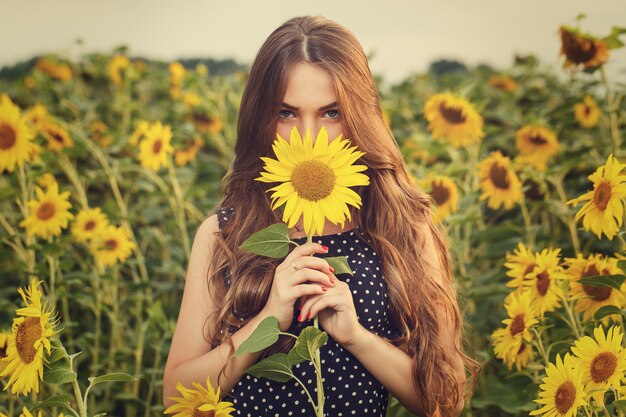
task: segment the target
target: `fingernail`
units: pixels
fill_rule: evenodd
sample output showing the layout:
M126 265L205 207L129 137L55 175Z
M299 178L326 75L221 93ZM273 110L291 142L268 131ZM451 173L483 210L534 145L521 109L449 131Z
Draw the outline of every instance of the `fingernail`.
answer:
M331 277L330 279L331 283L333 283L334 285L335 281L334 278Z
M302 316L301 313L298 317L298 321L302 321Z
M322 245L322 248L326 251L328 251L328 247L324 245Z
M333 267L329 267L330 271L333 272L334 272L334 268Z
M311 314L310 313L307 315L307 319L310 319L311 318Z
M322 287L322 289L325 293L327 290L327 288L326 287Z

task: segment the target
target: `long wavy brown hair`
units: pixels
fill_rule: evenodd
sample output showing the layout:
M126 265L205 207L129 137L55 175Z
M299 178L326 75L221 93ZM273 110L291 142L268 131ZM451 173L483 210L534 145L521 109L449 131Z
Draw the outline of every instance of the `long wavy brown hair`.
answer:
M358 162L368 167L370 186L353 188L361 197L364 205L357 211L351 206L353 223L366 233L380 259L389 295L393 322L403 334L389 341L413 358L413 382L428 416L450 415L458 402L460 391L450 355L460 355L474 383L471 392L475 390L480 364L464 352L463 320L453 280L453 262L446 232L431 221L432 196L416 188L405 167L397 142L384 122L379 95L363 49L353 34L341 25L320 16L304 16L290 19L272 32L260 49L252 65L241 102L234 159L222 183L222 196L216 208L238 207L217 235L207 275L207 285L219 308L214 318L207 317L207 341L214 348L224 342L230 345L229 362L235 349L230 335L261 311L268 299L276 266L283 261L259 256L240 250L239 246L253 233L282 220L281 214L272 210L266 183L252 180L263 170L262 156L274 156L271 145L276 135L276 125L285 93L290 69L300 62L312 63L327 71L333 79L344 129L344 136L365 153ZM444 313L453 318L456 353L447 352L438 324ZM426 232L432 234L443 268L439 271L424 260L422 253ZM262 353L261 359L279 352L286 352L293 346L294 338L282 336L275 344ZM443 274L443 286L433 276L437 273ZM224 277L228 274L231 278L228 286ZM224 373L227 363L220 372L220 378ZM465 398L472 393L465 389ZM441 387L441 392L436 392L434 387Z

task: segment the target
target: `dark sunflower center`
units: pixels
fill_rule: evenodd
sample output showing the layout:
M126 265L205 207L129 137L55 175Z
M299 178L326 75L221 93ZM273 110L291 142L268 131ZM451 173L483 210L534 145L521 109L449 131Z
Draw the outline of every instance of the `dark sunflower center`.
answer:
M318 201L330 195L334 187L336 177L334 172L329 166L322 162L314 160L309 160L301 163L294 168L291 180L295 190L301 197L311 201Z
M8 346L6 345L2 346L0 346L0 359L6 357L7 355L6 351L7 351Z
M591 108L589 106L585 105L584 108L584 112L585 116L589 116L591 112Z
M602 352L596 356L591 363L590 370L591 377L594 382L598 383L603 382L609 379L613 374L616 368L617 362L617 357L611 352Z
M160 152L162 145L162 141L159 139L155 141L153 145L153 152L154 154L158 154Z
M537 264L533 263L527 266L522 275L522 277L525 277L525 275L533 271L533 270L536 265Z
M524 314L522 313L517 315L513 318L513 319L510 326L510 330L511 336L514 336L524 331L525 327L524 318Z
M460 124L465 122L466 118L462 111L460 107L451 107L446 105L446 103L441 103L439 107L440 112L443 117L450 123L455 124Z
M197 123L205 124L209 124L214 120L209 116L207 115L202 113L194 113L193 116L194 121L198 122Z
M51 132L51 135L54 140L59 143L63 144L64 142L64 138L60 133L56 132Z
M17 330L15 343L18 354L23 362L29 364L33 361L36 355L37 351L34 346L35 342L42 337L42 329L39 317L26 317L22 323L20 323Z
M609 298L611 294L612 290L610 287L600 287L587 285L583 284L583 289L587 295L592 296L593 300L600 302L605 300ZM591 265L586 268L582 274L582 277L594 276L603 275L597 269L595 265Z
M3 123L0 127L0 149L9 149L13 147L16 141L16 133L12 126Z
M561 415L563 415L567 413L573 405L576 398L576 389L573 383L569 380L562 383L556 390L554 399L556 408Z
M450 197L450 193L449 189L442 184L437 182L433 182L432 187L431 195L437 204L440 206L446 203Z
M92 220L89 220L85 225L84 229L87 230L93 230L95 228L96 222Z
M539 134L534 134L529 136L529 143L530 141L533 145L540 146L544 145L548 142L547 141L544 137Z
M215 412L214 410L204 411L199 411L197 407L195 407L192 413L192 417L213 417L215 416Z
M576 35L577 34L562 29L561 34L563 50L567 58L572 62L578 64L583 64L593 59L597 53L597 49L593 41Z
M594 203L599 210L604 211L606 208L611 198L611 185L607 182L603 182L595 189L594 196Z
M542 272L537 274L536 287L538 292L541 296L545 296L547 293L550 283L550 277L549 273L545 270Z
M518 350L517 354L519 355L523 353L526 349L526 345L523 343L522 342Z
M44 221L49 219L54 216L55 212L55 205L49 202L43 202L45 203L41 204L37 211L37 218Z
M501 189L505 189L505 190L510 188L510 183L508 175L508 172L506 168L494 163L491 167L489 172L490 178L492 182L496 187Z
M118 243L117 240L113 239L106 240L104 246L105 250L113 251L114 250L118 247Z

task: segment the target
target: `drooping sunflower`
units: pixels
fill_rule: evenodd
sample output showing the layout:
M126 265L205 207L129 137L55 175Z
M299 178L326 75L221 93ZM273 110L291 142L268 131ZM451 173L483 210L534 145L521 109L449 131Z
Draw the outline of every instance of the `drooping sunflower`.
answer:
M503 329L497 329L492 333L494 354L500 359L503 360L510 370L515 363L519 370L521 366L525 365L524 360L526 361L529 354L530 346L523 347L525 343L529 343L532 339L530 328L538 322L535 309L532 304L530 292L527 291L513 292L509 301L504 304L509 317L501 322L507 326ZM518 358L518 354L524 354L525 358Z
M626 370L626 351L622 346L623 334L620 326L612 326L605 335L603 327L599 326L594 329L594 337L584 336L577 340L571 348L575 358L575 364L582 370L583 382L587 391L594 389L606 390L610 388L619 389ZM590 395L600 406L604 406L604 391L598 391Z
M286 204L283 211L283 222L288 223L289 228L293 228L303 214L304 231L309 236L323 233L326 218L334 224L340 223L343 229L346 218L350 220L351 216L347 203L359 209L362 203L361 197L348 187L369 185L369 177L361 172L368 168L364 165L352 165L364 152L356 150L357 146L349 147L350 141L339 136L329 143L327 129L322 126L313 145L309 128L303 140L295 125L291 130L289 143L277 133L277 138L272 145L277 159L261 157L265 164L265 170L254 180L265 182L281 182L281 184L265 191L275 191L272 195L272 210Z
M42 295L38 287L42 282L32 278L29 286L25 291L20 288L18 290L27 307L17 309L16 313L19 317L14 318L12 328L13 337L10 338L6 353L8 355L4 359L6 367L0 373L0 377L10 376L4 389L5 391L12 385L11 394L26 395L32 391L39 393L39 382L43 377L43 368L45 360L44 349L50 354L51 350L50 338L56 333L55 328L58 322L58 318L52 317L53 308L47 304L43 304L41 299Z
M126 56L118 54L112 58L109 62L107 69L108 76L113 82L117 86L122 85L122 72L129 68L130 64L129 60Z
M232 402L224 401L219 401L220 397L220 389L219 385L216 392L210 382L210 377L207 376L206 384L207 388L196 382L191 383L198 389L187 388L178 381L176 388L183 396L181 397L167 397L177 402L167 408L163 413L175 415L172 417L192 417L205 415L209 415L213 417L232 417L231 413L235 410Z
M176 150L174 158L175 162L177 166L182 166L196 159L196 155L200 148L204 145L204 141L198 137L194 137L190 142L187 148L183 149Z
M608 60L609 54L609 50L607 44L603 41L588 34L583 34L578 30L568 26L564 25L560 27L560 34L562 43L560 55L564 55L566 59L563 64L564 70L571 66L574 71L580 64L585 68L589 68L598 66L603 64Z
M90 240L101 234L109 224L109 220L99 207L90 209L80 210L72 224L71 231L72 235L81 243L85 243Z
M518 248L514 249L512 254L508 253L505 255L506 261L503 265L508 268L506 275L512 278L506 284L506 286L514 288L519 288L521 285L525 276L534 269L537 264L535 260L535 256L533 252L530 248L526 248L522 242L518 242Z
M482 201L488 199L488 206L494 210L500 208L503 204L505 209L511 209L515 203L520 202L523 197L521 182L515 172L511 167L511 161L507 156L503 156L498 149L490 154L487 158L477 164L482 192L479 200Z
M626 164L621 164L611 153L605 165L600 167L588 177L593 183L594 189L576 198L569 200L566 204L577 204L582 201L588 201L577 213L575 217L576 222L583 216L583 226L586 231L592 230L600 240L602 232L611 240L618 233L623 221L624 211L624 205L623 200L626 196L626 175L620 175Z
M536 266L524 276L520 289L530 290L532 302L538 315L543 316L545 312L553 311L559 306L564 295L561 283L567 278L560 263L560 248L553 249L549 248L545 248L539 253L538 251L535 255Z
M509 76L505 75L495 75L489 78L489 83L491 86L500 90L508 92L512 92L516 90L517 86L517 82Z
M15 165L22 166L24 162L29 160L29 154L33 151L34 143L32 142L35 136L35 132L29 125L26 118L22 115L19 107L13 103L7 94L3 93L0 96L0 173L6 169L9 172L13 172Z
M10 330L4 330L0 332L0 374L6 367L8 362L2 359L7 358L7 352L9 341L9 339L14 336Z
M541 390L539 394L539 398L533 401L544 405L536 410L530 411L529 415L544 415L547 417L576 417L579 407L583 406L587 406L586 396L582 379L582 372L575 365L573 358L568 351L562 359L560 354L557 354L555 364L549 363L546 369L546 376L542 379Z
M538 124L529 124L519 129L516 133L516 147L519 151L520 155L516 160L522 163L531 165L536 169L540 171L545 171L546 165L550 158L558 152L560 145L554 132L546 127Z
M92 238L89 245L90 250L100 267L106 267L114 265L118 262L122 262L130 256L133 250L137 249L136 245L132 240L130 232L125 227L121 226L117 227L113 225L107 225L102 232Z
M474 143L478 143L484 137L483 126L483 118L474 108L472 104L463 97L453 95L449 93L440 93L434 95L428 99L424 106L424 114L429 123L429 129L434 139L442 138L450 143L453 147L458 148Z
M434 212L434 221L438 223L458 210L458 205L459 195L457 186L451 178L446 176L440 175L429 174L428 178L418 181L418 184L426 190L436 204Z
M606 305L613 305L621 308L626 306L626 299L625 295L626 285L623 285L622 290L617 290L611 287L604 287L585 285L580 283L580 279L585 277L618 274L624 273L617 265L618 259L614 258L606 257L601 254L594 254L590 255L585 259L582 254L577 254L577 258L565 258L563 264L567 266L565 272L570 282L568 295L576 301L575 312L583 312L583 320L588 321L592 320L597 310ZM621 314L612 314L603 318L601 322L607 327L610 319L621 323L622 318Z
M142 166L158 171L161 166L168 167L168 156L175 151L171 143L172 134L170 125L163 125L158 121L151 125L145 134L145 138L139 143L139 152L138 157Z
M63 148L68 147L73 147L74 143L69 134L67 130L60 125L56 123L52 122L48 122L43 124L40 131L47 141L47 149L56 152L60 152Z
M221 120L213 115L202 110L195 110L190 112L188 119L195 125L197 132L212 134L217 133L223 129L224 125Z
M573 108L574 108L575 118L583 128L591 128L595 126L598 122L600 114L600 110L598 105L594 99L590 95L586 95L582 103L576 103Z
M36 192L38 199L32 199L28 201L29 211L29 215L19 223L19 226L26 228L27 235L35 235L44 239L49 239L53 236L59 236L62 230L68 226L68 221L74 218L73 214L69 212L71 205L69 199L70 192L66 191L59 194L58 185L56 182L49 185L44 192L40 187L36 187Z

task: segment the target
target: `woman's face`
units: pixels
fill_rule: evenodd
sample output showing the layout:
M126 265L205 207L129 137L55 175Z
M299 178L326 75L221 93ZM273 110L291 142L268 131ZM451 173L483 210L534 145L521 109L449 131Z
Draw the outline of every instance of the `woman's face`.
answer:
M289 143L290 133L293 126L297 127L303 138L307 128L310 128L312 138L314 143L320 128L325 125L331 143L338 135L343 134L342 116L336 103L337 99L331 76L323 69L315 65L307 63L299 63L292 70L289 76L287 88L278 118L276 132Z

